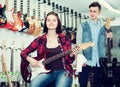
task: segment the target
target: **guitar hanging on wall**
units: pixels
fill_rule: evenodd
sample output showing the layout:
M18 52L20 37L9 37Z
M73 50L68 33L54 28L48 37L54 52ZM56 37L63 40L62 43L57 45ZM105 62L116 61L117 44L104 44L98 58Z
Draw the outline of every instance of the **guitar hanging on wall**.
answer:
M11 30L14 31L18 31L22 29L23 27L23 21L21 19L21 12L19 11L17 11L17 0L14 0L14 11L13 18L14 22L13 26Z
M7 18L5 14L6 6L4 5L3 7L2 4L0 4L0 26L4 26L6 24L7 20Z
M8 7L8 0L5 0L5 6L4 4L5 8L4 10L5 12L4 17L5 15L7 19L5 24L3 25L5 26L0 26L0 28L12 29L14 21L13 19L13 15L12 17L14 10L13 9L9 10ZM3 9L2 8L2 10L3 10ZM3 11L3 13L4 13L4 12ZM2 20L3 20L3 19L2 18Z

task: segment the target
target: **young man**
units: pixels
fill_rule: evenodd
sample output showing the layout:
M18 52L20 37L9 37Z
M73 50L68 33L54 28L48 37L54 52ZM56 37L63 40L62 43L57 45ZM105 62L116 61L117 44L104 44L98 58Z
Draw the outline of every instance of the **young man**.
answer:
M82 68L82 72L79 73L79 79L80 87L87 87L88 79L90 70L91 70L92 67L94 71L94 84L93 82L94 87L101 87L100 84L99 80L100 68L99 60L101 57L105 57L105 50L106 38L112 38L112 34L111 32L107 33L103 22L97 17L100 15L101 11L101 6L98 2L94 2L89 5L89 12L90 20L83 22L81 26L82 30L82 43L90 42L94 42L95 44L95 46L94 47L90 47L83 51L83 55L86 57L87 61L87 62L83 64ZM80 28L77 33L77 42L80 43L80 38L79 40L80 36L81 33Z

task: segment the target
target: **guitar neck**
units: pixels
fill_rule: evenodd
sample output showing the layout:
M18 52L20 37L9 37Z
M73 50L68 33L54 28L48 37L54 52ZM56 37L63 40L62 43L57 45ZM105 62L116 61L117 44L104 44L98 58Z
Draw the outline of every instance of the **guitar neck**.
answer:
M8 10L8 0L5 0L6 8L7 12Z
M64 52L58 54L43 61L42 60L43 65L45 65L51 63L53 61L63 57L68 54L72 53L72 49L68 50ZM94 43L90 42L90 43L79 44L78 46L75 46L75 48L78 47L80 47L81 50L83 50L91 46L91 47L94 46ZM73 47L73 49L74 49L74 48Z
M107 57L109 63L110 61L111 63L111 42L110 38L107 38L107 55L108 59Z
M11 62L10 67L10 71L13 72L13 68L14 64L13 60L15 59L13 59L14 57L13 53L14 55L14 51L15 50L11 49Z
M5 63L3 63L3 65L5 72L6 75L8 80L9 87L12 87L12 84L10 79L10 75L9 75L7 67Z
M73 51L69 50L68 51L60 53L54 56L47 59L42 62L44 66L45 65L51 63L53 61L65 56L66 55L71 53Z
M17 0L14 0L14 12L17 12Z
M111 42L110 38L107 38L107 55L108 59L107 57L109 63L110 61L111 63ZM108 17L106 20L106 26L105 26L108 34L110 31L110 20L112 20Z
M20 3L20 11L22 15L23 13L23 0L21 0Z
M8 80L9 87L12 87L12 84L10 79L10 75L9 75L6 63L5 64L4 52L2 50L2 64L6 75Z
M27 0L27 15L30 16L30 0Z
M41 10L40 5L40 1L38 0L38 18L42 19L41 18L41 13L40 8Z

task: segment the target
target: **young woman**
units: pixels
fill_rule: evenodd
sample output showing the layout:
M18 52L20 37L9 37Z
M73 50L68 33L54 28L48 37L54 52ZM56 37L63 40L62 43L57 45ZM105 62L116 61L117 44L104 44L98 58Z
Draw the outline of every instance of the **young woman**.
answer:
M31 80L30 85L30 87L46 87L51 84L50 83L54 81L55 83L55 87L71 87L72 83L72 76L73 72L71 64L74 61L75 57L74 55L78 53L80 49L81 48L73 49L71 53L69 50L71 49L71 41L66 35L62 33L61 27L61 23L59 18L57 14L54 12L49 12L47 15L47 16L44 23L44 31L43 29L44 34L43 35L38 37L26 48L21 52L21 57L29 62L32 67L38 67L42 68L43 67L39 65L41 64L39 63L41 59L49 59L54 56L60 53L62 53L65 55L63 57L62 54L59 58L53 61L52 62L45 65L45 68L50 71L46 73L41 73ZM29 56L29 54L37 49L37 58L35 59ZM67 50L68 52L69 53L64 54Z

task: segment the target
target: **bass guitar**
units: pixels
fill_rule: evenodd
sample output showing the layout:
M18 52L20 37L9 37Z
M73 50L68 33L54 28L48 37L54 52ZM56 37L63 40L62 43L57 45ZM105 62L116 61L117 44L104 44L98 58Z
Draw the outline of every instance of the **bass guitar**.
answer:
M72 50L75 48L68 50L64 52L58 54L46 59L39 60L40 64L40 67L34 68L30 66L32 65L28 64L30 63L24 60L22 60L21 65L21 74L25 82L29 83L29 82L39 74L42 73L47 73L51 71L52 70L46 70L45 65L50 63L62 57L63 57L68 54L72 53ZM91 43L86 43L78 45L77 47L80 47L80 49L84 49L83 50L89 47L95 46L94 45L94 43L90 42ZM49 51L45 52L44 52L42 56L41 54L41 58L45 58L47 53L49 53Z
M107 66L108 61L110 63L111 61L111 49L112 45L111 47L111 42L110 38L107 38L107 57L103 58L100 58L100 64L105 75L107 75L107 68L106 70ZM107 32L110 32L110 19L109 16L106 20L106 24L105 27ZM110 65L110 64L109 64L109 65Z
M111 38L107 38L107 56L105 57L100 58L99 63L100 61L101 70L102 74L101 72L101 82L103 86L104 87L113 87L113 82L114 84L113 79L113 65L111 59L111 54L112 42ZM110 18L107 18L105 28L106 26L106 30L108 34L110 31Z

